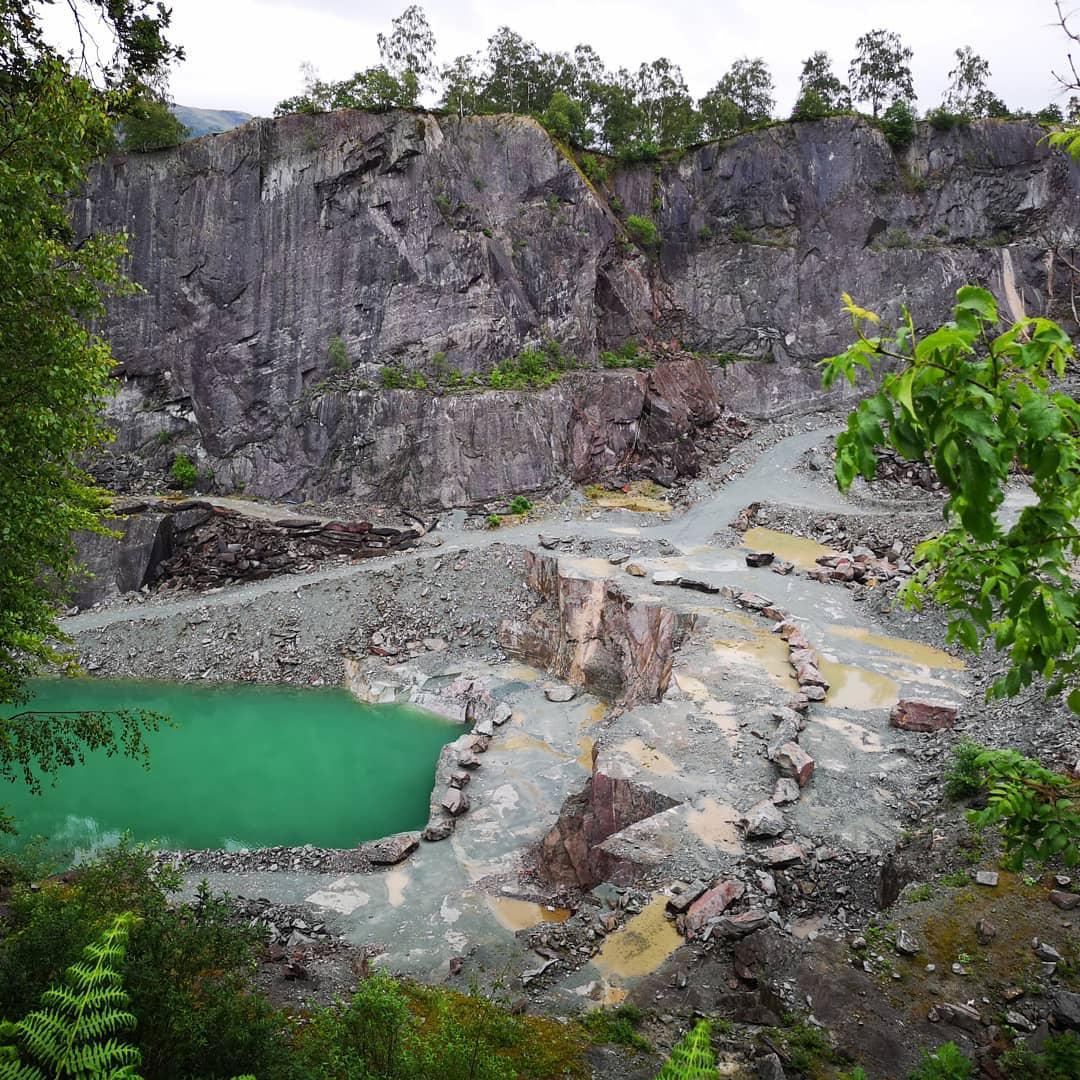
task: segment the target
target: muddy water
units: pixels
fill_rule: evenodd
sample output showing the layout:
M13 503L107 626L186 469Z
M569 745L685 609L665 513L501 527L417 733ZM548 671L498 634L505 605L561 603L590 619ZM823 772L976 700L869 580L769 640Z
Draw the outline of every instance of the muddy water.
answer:
M640 913L630 918L623 927L608 937L593 962L605 977L634 978L649 974L657 969L683 942L672 920L668 919L665 912L667 897L660 895L654 898Z
M796 693L799 686L790 666L787 644L779 636L756 628L750 640L714 640L713 647L718 657L736 664L753 664L762 667L785 691Z
M641 738L635 737L617 745L615 749L629 757L643 769L663 775L675 775L680 771L677 765L666 755L645 743Z
M798 567L805 569L817 569L818 565L816 561L819 556L837 555L837 551L807 538L793 536L783 532L763 527L756 527L747 531L743 537L743 546L756 551L769 551L774 553L778 558L792 562Z
M945 670L964 670L965 666L963 661L943 651L908 639L875 633L860 627L828 626L830 633L866 644L912 661L920 667Z
M505 929L515 932L547 922L558 923L565 922L572 914L571 909L550 907L536 903L513 898L485 896L486 903L497 920Z
M738 824L741 816L735 808L727 804L711 798L704 798L699 805L689 811L686 820L688 830L707 844L725 853L735 855L742 854L743 848L739 838Z
M887 708L895 704L899 696L899 684L889 677L868 669L821 659L819 666L822 673L831 685L824 701L828 707L857 710Z

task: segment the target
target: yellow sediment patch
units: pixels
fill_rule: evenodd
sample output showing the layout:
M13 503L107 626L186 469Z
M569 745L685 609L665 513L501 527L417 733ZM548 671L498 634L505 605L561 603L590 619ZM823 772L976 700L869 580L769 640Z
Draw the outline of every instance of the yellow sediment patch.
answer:
M618 745L615 750L628 756L637 764L646 770L665 775L673 775L679 772L678 767L668 756L648 745L639 736L628 740Z
M726 661L738 664L752 664L762 667L784 690L794 693L799 689L790 664L787 644L777 635L758 630L750 640L738 641L714 640L713 645L715 653Z
M545 741L525 731L514 731L501 738L496 738L492 743L489 752L506 751L537 750L563 760L568 760L572 755L561 752Z
M810 719L811 726L816 724L834 731L842 735L856 748L868 753L882 753L885 749L878 734L858 724L837 717L812 715Z
M515 932L547 922L561 923L566 921L572 913L569 909L550 907L532 902L512 898L485 896L487 904L497 920L505 929Z
M646 482L631 484L628 491L610 491L598 485L588 485L582 491L593 505L604 508L624 509L637 512L656 513L666 513L672 510L671 504L655 496L654 492L663 491L659 486Z
M962 670L966 667L963 661L941 650L903 638L874 633L859 627L829 626L830 633L861 642L902 657L924 667L948 670Z
M710 699L702 703L702 707L704 712L722 732L732 748L737 747L739 740L738 722L734 712L734 706L729 702L722 702Z
M595 746L595 741L587 736L583 736L577 740L577 745L580 752L576 760L582 767L591 772L593 767L593 757Z
M731 805L709 798L704 798L699 806L692 809L688 812L686 821L688 829L696 836L704 842L727 854L738 855L744 851L739 838L738 825L741 815Z
M675 672L674 677L676 685L680 690L695 697L708 695L708 690L704 683L700 680L683 672Z
M602 702L598 702L589 708L586 716L582 721L580 725L581 730L594 726L602 721L605 717L607 710L607 705Z
M535 682L539 678L541 673L535 668L519 663L509 663L501 669L500 674L505 676L508 681L517 681L529 683Z
M388 872L384 879L387 891L387 901L390 906L396 908L403 905L405 890L410 880L410 876L405 869L396 869Z
M833 708L857 709L869 709L891 707L899 698L899 684L892 679L868 669L822 660L819 666L822 673L831 685L825 700L826 705Z
M621 928L607 938L593 962L603 975L625 978L641 977L655 971L684 942L674 924L665 914L666 896L658 895L638 914L634 916Z
M821 556L840 554L835 550L807 538L798 537L779 531L762 527L756 527L747 531L743 537L743 546L756 551L771 551L779 558L792 562L801 569L817 569L816 559Z

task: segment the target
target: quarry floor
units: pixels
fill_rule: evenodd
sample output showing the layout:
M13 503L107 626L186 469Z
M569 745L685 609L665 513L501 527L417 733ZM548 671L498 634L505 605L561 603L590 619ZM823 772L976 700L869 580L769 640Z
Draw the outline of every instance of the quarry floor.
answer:
M1076 723L1034 706L1026 713L984 707L981 692L993 662L963 660L944 648L941 617L893 610L890 588L849 588L800 576L827 549L805 537L758 528L741 534L730 526L754 502L780 508L795 521L856 518L903 538L941 504L921 490L886 500L865 489L842 497L824 473L807 471L805 461L836 429L813 420L809 427L773 441L749 439L686 513L659 515L590 507L488 532L465 529L453 517L408 554L284 577L208 594L114 604L64 620L85 664L100 675L338 682L344 656L353 657L367 680L438 689L462 675L481 680L512 715L496 732L466 790L472 804L448 839L422 845L399 866L346 875L250 865L227 870L211 856L187 876L236 895L298 906L393 971L466 987L473 978L556 1014L625 1000L681 1017L727 1004L767 1023L787 1009L814 1013L900 1069L935 1032L927 1026L923 963L853 965L849 943L876 914L882 890L929 878L959 852L971 868L992 864L988 852L970 856L960 810L942 810L939 775L950 745L964 733L990 744L1080 746ZM580 690L568 703L547 700L560 679L506 657L497 640L501 620L526 617L537 603L523 583L525 550L556 556L562 576L612 580L635 603L697 616L661 700L622 709ZM638 871L632 884L558 890L537 876L531 854L596 768L669 799L670 807L624 830L614 843ZM653 575L666 570L734 591L759 593L790 614L818 653L831 686L823 702L812 703L800 742L816 762L813 777L796 802L781 807L782 831L772 839L750 840L739 825L745 812L772 794L778 773L764 752L776 724L769 713L797 691L785 644L767 620L727 596L654 584ZM769 924L739 945L685 941L663 910L673 885L694 881L741 880ZM942 698L960 705L962 717L954 731L923 735L890 727L889 710L899 697ZM314 959L310 978L287 988L296 1001L341 989L341 978ZM971 997L970 977L950 976L945 962L929 1000ZM788 577L746 565L747 550L769 550L797 565ZM805 854L794 866L769 867L765 851L790 842ZM1064 925L1041 903L1050 934L1075 939L1075 922ZM401 647L394 657L371 656L372 635ZM866 1011L857 1024L848 1014L859 996ZM281 626L290 630L287 658L280 655ZM737 958L750 941L761 956ZM624 1061L617 1075L637 1075Z

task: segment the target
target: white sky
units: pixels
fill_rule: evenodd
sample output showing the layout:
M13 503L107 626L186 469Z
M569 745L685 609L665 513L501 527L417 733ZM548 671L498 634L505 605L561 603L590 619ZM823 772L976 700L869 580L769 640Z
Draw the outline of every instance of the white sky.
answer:
M548 50L570 50L578 43L592 44L609 68L631 67L663 55L680 65L695 98L709 89L738 56L763 56L772 69L780 115L787 115L794 101L802 59L818 48L829 51L838 74L844 78L857 36L878 26L898 31L914 52L913 67L920 112L939 103L956 48L967 44L991 62L991 88L1012 108L1038 109L1053 100L1065 104L1050 69L1065 71L1067 42L1056 22L1052 0L660 0L505 0L428 0L423 4L437 40L440 63L483 47L491 33L504 24ZM409 0L173 0L172 40L184 46L188 58L175 69L170 82L173 100L189 106L240 110L270 116L275 102L301 90L300 63L311 60L325 79L340 79L378 60L375 34L386 31Z

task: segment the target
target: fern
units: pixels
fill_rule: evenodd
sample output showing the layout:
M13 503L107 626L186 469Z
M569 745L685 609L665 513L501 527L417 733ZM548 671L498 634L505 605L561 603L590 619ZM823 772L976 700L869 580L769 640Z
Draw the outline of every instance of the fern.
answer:
M718 1074L715 1058L711 1046L711 1024L703 1019L673 1047L670 1055L655 1080L715 1080Z
M116 1038L120 1033L134 1029L137 1019L124 1009L128 1002L119 971L135 917L127 912L117 917L111 927L84 950L84 959L68 967L65 981L43 992L41 1007L16 1024L0 1024L0 1051L0 1080L61 1080L66 1077L78 1080L138 1080L137 1069L141 1060L138 1050Z

